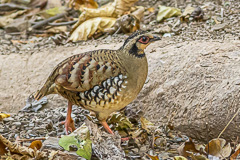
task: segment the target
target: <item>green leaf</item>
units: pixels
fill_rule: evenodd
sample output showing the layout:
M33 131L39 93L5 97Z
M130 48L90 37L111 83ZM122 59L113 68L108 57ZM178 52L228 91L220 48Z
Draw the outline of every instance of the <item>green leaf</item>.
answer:
M88 160L90 160L92 155L92 141L88 139L84 142L84 143L83 147L80 149L78 149L76 153L80 156Z
M39 14L45 18L49 18L61 13L64 13L66 9L64 6L60 6L62 7L56 7L45 10L42 10L44 11L37 13Z
M72 133L69 135L61 137L61 138L59 141L59 145L63 147L65 150L70 151L70 146L76 146L78 149L76 153L80 156L88 160L90 160L92 155L92 142L90 139L90 135L88 127L84 124L82 126L77 129Z
M80 145L78 141L75 137L76 136L63 136L59 141L59 145L65 149L65 150L70 151L70 148L68 148L72 145L74 145L78 147L79 149Z

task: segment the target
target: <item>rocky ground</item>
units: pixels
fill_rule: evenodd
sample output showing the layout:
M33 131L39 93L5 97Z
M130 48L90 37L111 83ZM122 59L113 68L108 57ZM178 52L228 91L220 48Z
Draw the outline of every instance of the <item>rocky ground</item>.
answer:
M17 137L23 138L50 137L59 137L64 134L64 127L58 123L64 120L66 115L66 103L60 98L56 96L50 96L49 103L37 112L17 112L25 106L25 101L30 94L37 90L49 73L42 71L52 66L52 67L65 57L84 51L89 50L107 47L118 48L127 36L126 34L106 35L96 40L92 39L85 42L69 43L63 44L59 46L53 41L54 37L38 37L35 35L27 36L23 34L22 35L6 34L4 30L0 30L0 59L1 63L0 68L1 91L0 96L0 111L11 113L11 117L3 119L0 123L0 134L8 138L13 141ZM183 10L190 4L194 7L201 6L204 10L204 16L203 20L184 23L180 23L179 18L172 18L160 23L155 21L157 12L145 14L141 28L161 35L164 41L158 44L160 48L172 44L181 45L181 42L198 40L199 41L216 41L221 42L235 40L239 40L240 34L240 1L192 1L190 0L185 3L178 1L162 0L164 1L139 1L138 4L150 7L154 7L156 11L159 4L168 6L177 7ZM140 145L136 146L129 143L122 143L122 148L124 148L128 159L149 159L146 154L154 155L158 155L160 159L173 159L172 157L178 154L176 150L188 137L182 135L175 131L169 131L168 127L164 126L159 126L160 132L156 134L162 138L156 138L155 145L152 146L152 135L147 135L146 141ZM77 127L81 126L89 112L74 106L72 116ZM28 72L38 72L30 77L26 76ZM49 51L53 53L47 60L45 58ZM147 52L156 52L156 49L151 48ZM20 71L27 66L27 73ZM15 72L23 73L20 75L14 75ZM20 62L24 62L24 65L19 65ZM14 77L6 77L12 74ZM43 68L44 64L48 64ZM65 51L65 54L60 53Z

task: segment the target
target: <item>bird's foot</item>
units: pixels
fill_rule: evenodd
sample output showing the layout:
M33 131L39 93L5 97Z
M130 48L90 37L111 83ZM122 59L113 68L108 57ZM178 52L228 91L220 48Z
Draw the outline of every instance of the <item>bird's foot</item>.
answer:
M114 135L114 133L110 128L106 122L107 121L100 121L100 122L107 132L113 135ZM131 138L129 137L124 137L126 138L121 138L121 141L124 142L129 140Z
M130 140L130 137L124 137L126 138L121 138L121 142L124 142Z
M74 123L73 119L71 118L70 120L66 120L59 123L65 126L65 132L67 136L70 132L71 133L76 129Z

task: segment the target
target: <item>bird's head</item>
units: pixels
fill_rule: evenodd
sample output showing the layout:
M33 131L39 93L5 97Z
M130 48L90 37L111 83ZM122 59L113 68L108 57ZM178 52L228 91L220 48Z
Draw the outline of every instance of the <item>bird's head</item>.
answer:
M160 37L155 36L152 34L147 32L141 31L137 31L130 35L125 41L121 49L128 51L126 52L128 53L135 56L139 58L141 58L145 56L144 49L150 44L155 41L157 41L161 39Z

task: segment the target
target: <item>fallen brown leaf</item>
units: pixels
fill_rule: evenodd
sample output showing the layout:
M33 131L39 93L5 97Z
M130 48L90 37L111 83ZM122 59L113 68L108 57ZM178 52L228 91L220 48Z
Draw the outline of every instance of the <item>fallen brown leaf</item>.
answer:
M74 30L69 39L73 41L84 40L86 40L94 35L96 31L101 32L101 31L103 32L105 28L110 28L115 24L116 20L116 18L104 17L99 17L97 18L93 18L88 20L84 22L78 27Z
M230 160L233 160L237 158L240 153L240 143L236 148L235 152L231 155Z
M42 146L42 142L40 140L36 140L34 141L30 144L29 148L40 150Z
M176 156L175 155L174 160L187 160L185 157L181 156Z
M65 33L67 30L67 26L56 26L58 27L53 27L47 30L47 33Z
M8 153L6 149L6 147L0 139L0 155L6 155L4 154Z
M181 156L183 156L187 158L188 157L191 155L189 152L198 153L200 152L196 149L194 142L193 144L191 137L190 139L189 137L189 141L182 144L177 150Z
M15 20L13 19L21 15L26 12L28 11L26 10L21 10L19 11L18 11L9 15L4 16L0 17L0 27L4 27L9 24L13 22Z
M146 155L150 158L152 159L150 160L159 160L158 156L153 156L149 154Z
M155 128L154 124L146 119L147 118L141 117L140 119L143 130L144 128L149 134L154 128L155 130Z
M153 13L155 9L152 7L153 8L148 8L147 10L152 13L152 11Z
M5 138L0 134L0 141L7 147L10 152L18 153L20 155L25 156L29 156L33 158L33 157L37 159L40 159L46 157L47 153L46 152L42 152L37 150L33 150L32 148L27 148L29 147L22 146L18 144L10 142L10 141Z
M111 2L101 7L96 9L86 8L85 7L80 9L82 13L79 17L78 21L73 27L72 31L70 32L71 36L70 36L69 40L75 41L82 40L86 40L91 37L95 34L103 31L104 29L108 29L112 27L115 23L117 18L121 16L128 11L130 11L131 7L137 0L116 0L113 2ZM135 29L136 28L132 29L135 30Z
M226 140L221 138L215 138L217 139L212 139L205 148L205 151L211 155L218 157L223 157L221 158L229 157L231 153L232 150L231 149L230 143L229 142L226 146L225 143L226 145Z
M75 8L73 9L78 10L83 7L95 9L99 7L98 6L97 2L96 2L93 0L70 0L68 4L69 8Z
M2 119L10 117L10 114L2 113L0 113L0 120L2 120Z
M34 43L34 41L30 41L18 40L12 40L10 41L14 44L13 45L21 43L20 44Z

